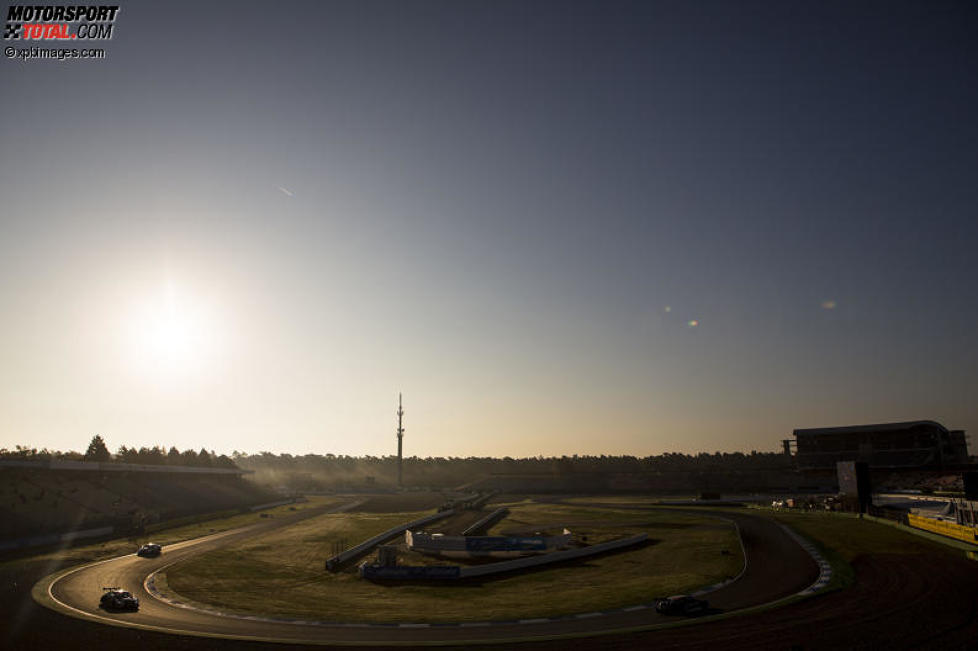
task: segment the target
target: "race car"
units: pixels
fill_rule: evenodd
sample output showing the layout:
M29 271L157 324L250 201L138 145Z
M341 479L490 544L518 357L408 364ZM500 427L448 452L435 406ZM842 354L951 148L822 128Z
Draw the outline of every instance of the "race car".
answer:
M106 610L126 610L137 611L139 608L139 600L128 591L122 590L117 587L105 587L100 602L100 607Z
M161 555L162 547L160 544L150 542L141 546L137 552L137 555L143 557L157 557Z
M656 599L655 606L657 612L668 615L684 615L688 616L692 615L703 614L708 610L709 606L708 602L688 595L677 595L660 599Z

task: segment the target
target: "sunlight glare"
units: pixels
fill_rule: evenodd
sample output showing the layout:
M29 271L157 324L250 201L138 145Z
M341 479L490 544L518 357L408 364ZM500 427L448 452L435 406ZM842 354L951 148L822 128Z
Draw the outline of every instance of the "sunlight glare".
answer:
M216 353L213 315L201 302L191 295L178 293L172 283L167 286L165 293L136 305L133 314L131 333L132 355L139 371L160 380L164 380L197 375L206 370L208 360Z

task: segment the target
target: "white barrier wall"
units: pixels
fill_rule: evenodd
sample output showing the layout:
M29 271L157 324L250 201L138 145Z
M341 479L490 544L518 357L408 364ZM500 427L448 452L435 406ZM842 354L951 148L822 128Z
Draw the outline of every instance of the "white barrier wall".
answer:
M492 512L469 527L465 529L462 533L463 536L467 536L479 531L490 523L508 513L508 508L502 507Z
M488 564L466 567L462 567L459 574L460 578L468 578L504 572L584 557L618 549L637 544L644 541L648 538L647 534L643 533L628 538L606 542L582 548L554 552L539 556L534 556Z
M327 569L332 569L364 553L373 547L401 533L410 528L423 525L449 516L454 514L454 510L447 510L406 523L399 525L373 537L330 558L326 562Z

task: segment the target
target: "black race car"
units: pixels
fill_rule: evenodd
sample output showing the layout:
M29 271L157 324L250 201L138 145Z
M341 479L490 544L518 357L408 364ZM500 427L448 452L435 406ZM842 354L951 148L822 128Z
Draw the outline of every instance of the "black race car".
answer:
M705 613L709 608L708 602L688 595L676 595L669 597L656 600L655 605L656 611L663 614L672 615L696 615Z
M106 610L120 610L137 611L139 608L139 599L129 592L116 587L103 588L104 591L100 601L100 607Z
M161 555L162 547L160 544L150 542L141 546L137 552L137 555L143 557L157 557Z

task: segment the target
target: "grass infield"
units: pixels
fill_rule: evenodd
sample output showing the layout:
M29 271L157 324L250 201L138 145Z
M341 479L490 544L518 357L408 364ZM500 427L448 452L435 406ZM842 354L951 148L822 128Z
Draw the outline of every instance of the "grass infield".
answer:
M306 502L275 507L257 512L241 513L159 530L151 533L123 538L116 538L96 543L76 545L64 545L31 554L27 551L10 554L8 559L0 562L0 579L8 569L26 566L43 565L53 571L58 568L87 563L136 552L141 545L147 542L156 542L165 546L171 544L256 523L267 517L283 517L298 511L327 506L339 505L351 500L347 498L329 496L325 497L313 496Z
M734 527L719 520L669 512L641 512L524 501L510 504L511 514L493 527L492 533L559 532L564 526L593 543L641 532L649 533L652 543L636 549L477 583L443 584L377 584L359 579L353 569L332 575L323 570L323 561L331 553L331 543L342 538L352 544L424 513L350 513L325 515L194 558L169 568L163 578L169 591L181 599L235 612L334 621L387 622L435 622L530 618L591 611L648 602L656 596L688 591L735 576L744 564ZM452 560L441 561L403 553L401 563L457 563Z

